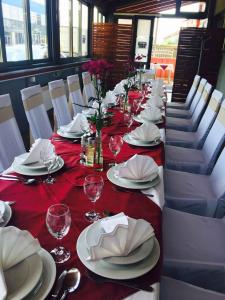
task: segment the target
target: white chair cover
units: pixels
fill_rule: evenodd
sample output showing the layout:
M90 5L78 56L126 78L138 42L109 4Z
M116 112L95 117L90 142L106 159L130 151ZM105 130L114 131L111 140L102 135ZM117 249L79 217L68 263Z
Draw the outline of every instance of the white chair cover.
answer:
M163 213L163 255L164 259L163 272L164 275L185 281L198 286L219 292L225 293L225 240L224 236L225 226L225 219L220 219L198 216L187 213L181 212L168 208L164 208Z
M92 83L90 74L88 72L84 72L82 73L83 85L83 94L85 105L88 105L88 101L90 97L92 97L96 98L96 93L93 83Z
M43 138L49 138L52 134L52 130L48 116L43 103L42 92L40 85L36 85L36 86L29 87L22 90L21 91L22 99L25 110L26 115L29 123L31 132L34 139Z
M79 76L76 74L67 77L67 80L69 92L70 101L71 101L73 109L75 115L78 113L80 113L86 108L82 107L85 105L81 91L80 87ZM78 106L81 105L83 105L82 106ZM77 104L79 105L76 105Z
M190 119L193 114L198 103L203 92L203 90L207 82L207 80L203 78L202 78L198 86L198 88L192 101L189 110L173 109L168 108L166 111L166 115L169 117L184 118Z
M0 172L6 169L13 163L14 157L20 155L26 151L24 145L18 126L14 115L11 103L10 94L6 94L4 95L0 95L0 146L1 144L0 151Z
M54 113L56 117L58 129L61 126L69 124L72 120L68 105L67 100L64 83L63 79L59 80L53 81L48 83L49 87L50 97L51 95L52 104L54 109Z
M164 276L163 276L161 280L160 287L160 300L224 300L225 295L221 293L215 292L208 289L204 289L188 283L178 280Z
M199 84L200 80L201 79L199 75L195 75L193 82L186 99L185 103L173 102L167 103L167 105L166 105L169 110L169 108L178 109L183 109L188 110L190 108L192 100L193 100L195 94Z
M196 132L188 132L170 129L167 130L166 135L166 142L168 145L181 146L179 147L194 148L201 149L208 134L208 133L214 122L220 107L221 103L223 99L223 94L217 90L214 90L210 99L210 101L204 114L198 127Z
M204 109L207 105L209 97L212 87L208 82L204 87L201 95L193 113L193 115L191 112L191 117L190 119L171 117L166 117L166 127L169 128L186 131L196 131L198 125L202 116ZM192 103L193 104L195 98Z

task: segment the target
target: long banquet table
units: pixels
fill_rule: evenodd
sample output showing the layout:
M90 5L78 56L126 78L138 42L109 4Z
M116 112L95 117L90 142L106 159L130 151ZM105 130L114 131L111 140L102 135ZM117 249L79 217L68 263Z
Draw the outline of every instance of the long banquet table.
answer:
M87 272L84 266L80 261L76 252L76 242L81 231L90 224L84 219L84 213L91 209L91 204L84 194L83 189L83 181L85 176L91 173L98 172L89 167L82 166L79 161L80 157L80 144L73 144L67 140L55 140L53 135L52 142L55 146L57 154L61 156L65 163L64 167L54 175L56 182L51 185L40 182L35 185L25 185L20 182L14 181L0 181L0 198L4 201L17 201L12 207L13 213L12 217L8 225L12 225L22 229L30 231L34 237L37 237L42 247L49 251L55 247L58 242L49 233L46 227L45 222L46 211L50 205L58 203L64 203L68 205L70 209L72 218L72 224L69 233L60 242L71 251L71 258L65 263L61 265L57 265L57 278L63 269L75 267L79 268L82 274L81 284L76 292L68 296L68 299L107 299L118 300L130 296L129 299L158 299L158 286L154 285L154 293L140 292L136 293L133 289L109 283L98 284L90 280L87 276ZM117 158L117 162L124 162L135 154L139 154L151 156L155 160L159 166L161 181L156 187L145 191L133 190L126 190L115 186L107 179L106 172L108 168L108 164L113 161L113 156L109 149L108 144L110 136L118 134L122 135L129 130L123 121L123 114L116 109L113 109L114 115L111 125L104 128L102 137L104 160L104 171L100 173L104 179L104 188L102 196L96 203L96 210L102 213L106 210L115 213L123 212L131 217L144 219L151 223L154 228L156 236L161 246L161 208L163 204L163 181L162 172L164 160L164 147L163 143L152 148L131 146L124 142L122 149ZM133 280L136 282L148 282L149 285L159 282L161 269L162 255L156 265L148 274ZM141 124L134 122L131 129Z

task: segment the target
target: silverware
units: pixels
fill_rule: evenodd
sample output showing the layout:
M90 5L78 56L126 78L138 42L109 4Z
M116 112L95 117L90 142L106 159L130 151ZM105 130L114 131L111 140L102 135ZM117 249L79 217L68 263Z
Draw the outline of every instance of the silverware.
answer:
M130 280L120 280L103 277L94 273L90 271L88 271L87 274L88 278L96 282L97 283L111 283L120 285L132 288L137 290L141 290L151 292L153 292L153 287L145 283L139 283L133 282Z
M81 276L80 272L77 268L73 268L68 271L64 280L63 285L64 291L62 296L60 300L64 300L66 297L68 293L72 293L73 292L78 288L80 281Z
M66 139L56 137L51 139L54 141L59 141L71 143L76 143L80 140L79 139L69 140L65 138Z
M65 277L67 273L67 270L64 270L60 275L58 279L57 280L53 293L50 295L54 298L57 298L62 288Z
M14 180L23 182L26 185L28 185L36 183L38 181L34 178L30 178L26 179L18 176L12 175L1 175L0 178L2 180L12 180L12 181Z

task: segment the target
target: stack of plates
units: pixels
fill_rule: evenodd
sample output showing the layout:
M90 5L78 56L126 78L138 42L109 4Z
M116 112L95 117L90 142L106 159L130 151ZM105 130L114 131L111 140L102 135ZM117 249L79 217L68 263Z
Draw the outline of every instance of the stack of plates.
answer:
M129 144L136 146L148 147L152 147L160 144L161 143L161 139L160 138L156 140L152 141L139 140L134 138L128 133L123 136L123 140Z
M158 175L152 180L153 179L149 180L148 178L144 179L128 179L120 177L117 175L119 168L124 164L119 164L117 165L112 167L108 170L107 175L108 179L113 183L121 187L132 189L145 189L153 187L159 183L160 179L159 175Z
M83 134L84 136L84 132L67 132L59 128L57 131L57 134L65 138L73 139L77 139L82 137Z
M34 176L47 175L48 173L47 168L40 162L33 163L28 165L24 165L20 163L19 163L15 160L12 165L13 170L18 173L24 175L30 176ZM57 172L59 170L63 167L64 163L63 159L59 156L55 163L55 164L54 168L53 166L50 172L51 173ZM24 157L29 154L26 153L19 156L17 157L26 158Z
M163 119L161 117L160 119L155 121L149 120L145 118L143 118L139 115L135 116L134 115L133 119L138 122L140 123L144 123L149 122L156 124L160 124L163 123Z
M18 264L4 272L5 279L7 288L7 295L6 300L16 300L25 298L31 300L44 300L50 291L54 283L56 274L56 268L55 263L51 255L45 250L41 249L39 252L27 258Z
M3 227L7 225L7 224L11 218L12 214L11 208L8 204L3 201L0 201L0 215L2 216L3 222L0 222L0 227Z
M154 236L148 240L136 249L126 256L106 258L98 261L88 261L86 260L89 255L89 248L94 242L98 237L101 230L100 220L84 229L81 233L77 241L77 252L80 259L83 264L90 270L97 274L108 278L117 279L130 279L138 277L143 275L150 271L156 264L160 256L160 248L157 240Z

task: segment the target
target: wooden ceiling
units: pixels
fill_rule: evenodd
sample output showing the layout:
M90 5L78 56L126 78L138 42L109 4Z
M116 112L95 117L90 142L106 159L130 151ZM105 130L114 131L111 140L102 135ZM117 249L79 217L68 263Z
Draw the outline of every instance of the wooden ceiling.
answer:
M109 13L120 13L139 14L156 14L162 11L176 7L176 0L93 0L94 4L101 8L104 12Z

